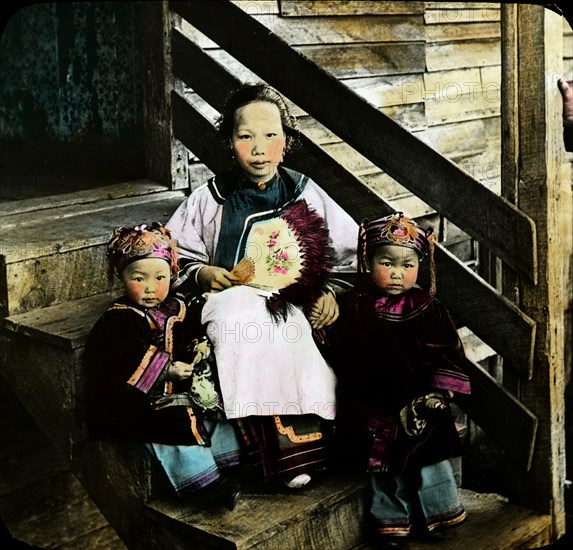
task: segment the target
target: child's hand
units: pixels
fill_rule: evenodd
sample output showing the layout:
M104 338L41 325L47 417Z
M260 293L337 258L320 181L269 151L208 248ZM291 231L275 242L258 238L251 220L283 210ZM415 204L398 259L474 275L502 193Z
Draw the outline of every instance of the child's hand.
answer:
M170 364L167 371L167 376L168 380L173 381L182 381L188 379L192 375L193 369L193 365L180 361L175 361Z
M211 348L209 342L205 339L198 342L194 345L193 350L194 356L191 365L192 369L194 367L201 361L208 358L211 352Z
M562 97L563 103L563 122L565 126L573 126L573 81L568 81L562 77L558 81L558 86Z
M334 296L332 293L327 291L322 294L313 305L309 316L309 320L313 329L318 329L318 330L335 322L339 315L339 310L338 305Z
M213 266L209 266L205 265L199 269L197 276L197 280L200 286L206 291L218 292L230 288L237 279L237 278L224 268Z
M453 393L448 390L430 393L425 396L425 407L430 410L445 410L447 407L445 400L453 398Z

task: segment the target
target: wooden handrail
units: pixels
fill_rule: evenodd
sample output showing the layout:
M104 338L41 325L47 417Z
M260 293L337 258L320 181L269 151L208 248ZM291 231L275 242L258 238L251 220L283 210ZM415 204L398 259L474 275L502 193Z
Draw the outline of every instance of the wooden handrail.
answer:
M505 358L508 364L526 378L531 377L535 323L520 311L516 306L493 289L444 249L438 247L436 259L439 267L438 295L456 317L463 321L470 329ZM393 209L385 201L309 139L302 135L304 155L292 153L288 160L289 166L304 172L318 182L329 195L346 209L357 222L366 217L388 213ZM174 74L188 85L220 112L228 92L236 87L241 82L195 44L174 29L172 33L172 69ZM215 172L225 167L225 158L221 156L220 149L211 145L217 141L211 124L192 115L186 102L175 95L173 99L173 124L176 135L185 144ZM190 144L192 127L198 123L201 127L202 142Z
M246 66L276 88L396 180L470 235L486 245L507 264L533 282L537 280L536 230L533 221L509 202L492 192L460 168L414 136L331 75L300 54L266 27L228 1L218 1L215 15L213 2L199 0L170 2L170 8L193 25Z

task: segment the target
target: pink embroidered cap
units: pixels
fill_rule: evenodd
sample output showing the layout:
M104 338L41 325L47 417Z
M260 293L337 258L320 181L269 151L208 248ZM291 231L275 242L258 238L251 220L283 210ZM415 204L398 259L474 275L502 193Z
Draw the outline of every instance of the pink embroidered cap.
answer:
M364 220L361 226L361 231L364 231L365 243L365 251L367 254L372 251L374 247L382 245L397 245L406 247L415 250L420 256L424 256L428 250L430 245L430 236L433 232L432 228L425 229L421 228L412 220L404 215L403 212L396 212L387 216L372 221Z
M429 250L431 284L430 293L435 294L436 275L434 261L434 246L437 241L432 228L425 229L420 227L402 212L395 212L389 215L370 221L366 219L362 221L359 229L358 250L358 267L360 272L368 272L368 260L372 255L376 247L384 245L394 245L403 246L415 250L422 259Z
M162 258L170 264L173 279L177 277L179 270L177 246L176 242L171 236L171 231L158 222L154 222L149 226L144 224L133 227L123 227L115 229L113 234L107 246L107 256L111 267L115 268L118 273L130 262L145 258Z

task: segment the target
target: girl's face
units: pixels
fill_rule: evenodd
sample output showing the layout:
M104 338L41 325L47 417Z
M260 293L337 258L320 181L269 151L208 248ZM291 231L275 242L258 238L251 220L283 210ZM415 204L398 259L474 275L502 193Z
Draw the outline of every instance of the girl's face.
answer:
M239 107L235 112L233 134L231 140L235 157L240 167L250 180L257 182L270 180L275 174L278 164L282 161L286 142L286 138L283 128L279 109L274 103L258 101Z
M131 263L126 266L121 273L121 277L127 297L133 302L145 308L155 307L165 300L169 292L171 271L170 266L165 260L158 258L142 258Z
M419 258L417 253L412 249L397 245L384 245L375 250L374 256L370 264L371 277L375 285L391 295L399 295L404 293L410 289L415 285L417 279L419 267Z

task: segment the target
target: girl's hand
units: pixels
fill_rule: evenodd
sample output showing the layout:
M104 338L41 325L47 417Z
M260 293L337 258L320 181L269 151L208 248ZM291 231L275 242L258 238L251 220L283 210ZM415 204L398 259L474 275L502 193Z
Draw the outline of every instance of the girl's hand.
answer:
M175 361L169 365L167 372L167 379L171 381L182 381L188 379L192 374L193 370L193 366L187 363L180 361Z
M198 270L197 277L197 281L203 290L207 291L218 292L230 288L237 279L230 272L223 268L215 266L209 266L205 265Z
M331 292L327 291L322 294L313 305L309 316L309 320L313 329L320 329L335 322L339 315L339 310L338 305L334 296Z
M563 121L565 126L573 126L573 81L568 81L562 77L558 81L558 86L562 96L563 104Z

